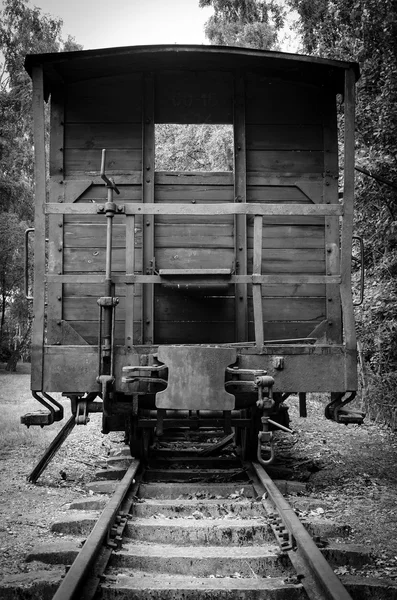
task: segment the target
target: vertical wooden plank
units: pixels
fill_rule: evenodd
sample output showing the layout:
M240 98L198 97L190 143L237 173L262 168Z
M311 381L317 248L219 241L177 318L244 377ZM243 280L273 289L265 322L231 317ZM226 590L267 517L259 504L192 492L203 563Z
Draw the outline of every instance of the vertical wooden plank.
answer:
M336 108L336 97L331 93L326 95L324 102L324 120L323 129L324 151L324 165L325 175L323 183L323 201L327 204L338 204L338 150ZM339 286L335 284L326 284L326 316L328 324L326 335L329 342L342 343L341 308ZM340 267L339 236L339 217L325 217L325 241L326 275L339 275Z
M264 342L263 308L262 305L262 285L253 283L253 305L254 317L255 339L256 345L259 347L263 346ZM255 215L254 220L253 256L253 275L260 275L262 266L262 242L263 220L263 216Z
M31 389L35 391L41 391L43 382L43 356L44 332L45 287L44 283L45 269L45 227L44 204L46 200L46 172L45 149L45 129L44 106L43 72L42 65L33 67L32 75L33 85L33 123L35 166L35 222L34 263L34 280L33 291L34 297L33 306L34 318L32 330L32 361Z
M235 77L234 96L234 192L235 202L246 202L246 144L245 121L245 85L244 76L240 73L236 73ZM247 274L247 221L245 215L235 215L235 242L236 274L241 275ZM242 284L236 284L235 289L235 300L236 306L235 310L236 320L236 341L248 341L247 286Z
M143 85L143 115L142 113L143 141L142 174L142 201L145 203L154 203L154 197L155 142L154 117L154 80L152 72L145 75ZM154 284L144 284L142 291L143 298L142 307L142 335L144 344L153 344L154 338ZM150 274L152 271L154 255L154 215L146 215L143 220L142 234L143 236L143 274Z
M343 314L344 337L347 352L346 371L346 390L354 390L357 386L356 339L351 280L351 261L353 226L354 196L354 180L355 122L355 75L353 69L347 69L345 75L344 113L345 117L344 148L344 214L342 224L341 255L341 284L340 288Z
M125 312L125 344L127 351L132 349L134 342L133 330L134 328L134 306L135 284L127 284L126 287ZM126 217L126 275L133 275L135 270L135 215L130 215Z
M50 164L50 202L63 202L63 180L64 158L64 101L63 88L51 92L51 121L49 166ZM48 300L47 317L48 321L47 334L47 344L62 344L62 329L61 325L63 297L61 283L50 283L48 287ZM48 274L63 274L63 215L49 215L48 237L49 241L48 254Z

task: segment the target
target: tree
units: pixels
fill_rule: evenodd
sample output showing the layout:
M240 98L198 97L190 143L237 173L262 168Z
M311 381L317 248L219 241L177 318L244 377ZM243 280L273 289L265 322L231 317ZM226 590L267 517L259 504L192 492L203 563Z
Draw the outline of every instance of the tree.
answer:
M192 125L161 124L156 126L156 170L161 171L233 171L233 131L231 126L225 125L208 125L204 124Z
M1 321L0 340L3 353L9 354L20 347L20 341L24 339L25 332L29 330L29 316L26 302L22 305L23 289L23 229L31 223L33 218L33 168L34 162L31 109L32 95L32 87L30 78L24 69L24 60L27 53L56 52L62 50L77 50L82 48L69 36L65 42L61 38L62 20L43 13L39 8L30 6L28 0L3 0L3 9L0 13L0 56L4 57L0 65L0 211L1 215L0 250L0 317ZM15 334L19 338L19 342L15 342Z
M212 6L215 13L210 17L205 26L205 33L210 42L216 45L227 45L266 49L276 48L277 42L277 32L282 27L284 20L284 9L273 0L268 2L261 0L199 0L200 8Z
M305 51L311 54L345 60L354 60L360 62L361 76L357 86L356 123L356 164L366 172L358 173L356 179L356 211L355 230L364 237L366 244L365 263L367 278L364 306L356 312L357 325L367 369L372 379L371 402L379 404L380 412L388 413L388 406L395 407L395 395L397 356L397 230L396 222L397 206L397 7L395 0L318 0L288 0L289 5L299 12L301 23L301 33Z

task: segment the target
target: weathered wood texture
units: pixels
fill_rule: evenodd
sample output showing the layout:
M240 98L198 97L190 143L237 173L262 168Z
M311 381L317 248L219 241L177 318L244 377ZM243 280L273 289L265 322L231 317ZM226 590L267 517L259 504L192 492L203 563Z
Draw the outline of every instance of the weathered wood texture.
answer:
M106 148L107 152L106 172L111 175L127 174L140 169L142 164L141 91L142 83L140 75L131 75L78 82L68 86L67 104L65 113L64 172L66 177L99 175L102 148Z
M43 361L45 293L44 279L45 273L45 240L46 236L45 229L45 218L43 208L46 196L46 172L45 139L44 95L43 72L42 67L35 67L32 74L33 84L33 105L34 127L33 134L34 140L35 176L35 236L34 247L35 257L33 297L34 295L33 310L35 316L32 329L32 351L31 358L32 366L31 389L37 391L42 389L43 377Z
M233 77L231 73L205 71L187 72L168 72L156 75L157 92L155 102L155 117L157 123L179 123L183 124L196 123L233 123Z
M136 74L76 83L69 86L65 114L64 152L54 156L52 178L59 177L60 159L64 161L63 203L104 203L107 191L98 179L101 148L107 147L107 171L120 185L121 194L114 199L121 204L153 202L191 206L216 203L251 202L261 204L318 205L338 202L335 180L336 152L334 125L335 106L324 100L324 91L314 86L294 84L252 76L237 84L229 73L159 73L144 79ZM326 251L330 243L338 243L337 217L286 215L264 216L261 249L254 257L254 216L239 215L238 232L234 215L168 215L114 216L113 274L146 273L152 269L236 269L238 248L243 247L248 273L252 273L254 260L260 273L296 275L338 273L338 257L330 258ZM246 286L246 309L238 310L238 299L233 285L201 291L181 289L156 285L142 295L142 285L116 286L120 302L116 310L116 340L118 344L141 343L227 343L245 337L254 341L253 285ZM153 121L160 122L189 123L235 123L236 178L233 173L154 173ZM256 291L256 310L263 313L264 339L282 339L308 336L327 316L331 304L334 316L338 310L337 288L318 284L260 285L262 301ZM90 215L67 214L63 218L63 274L103 273L105 268L106 216L98 214ZM62 286L62 316L88 343L97 343L97 298L104 293L100 284L69 283ZM235 327L246 311L246 324ZM50 201L58 202L59 189Z

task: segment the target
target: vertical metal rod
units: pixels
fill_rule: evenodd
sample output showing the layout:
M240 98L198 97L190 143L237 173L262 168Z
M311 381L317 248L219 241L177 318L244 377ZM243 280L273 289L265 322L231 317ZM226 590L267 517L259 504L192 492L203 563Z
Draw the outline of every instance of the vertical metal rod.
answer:
M99 317L98 338L98 375L99 377L102 373L102 308L103 307L99 306Z
M114 373L114 363L115 341L115 306L112 306L111 309L112 328L111 333L111 357L110 370L110 374L113 375Z
M264 344L263 308L262 305L262 288L261 284L253 282L253 300L254 316L255 338L256 345L260 347ZM255 215L254 220L253 260L253 275L261 275L262 267L262 242L263 220L263 215Z
M35 484L37 480L52 459L74 427L75 425L75 417L73 414L56 436L49 446L45 451L42 457L38 463L32 471L27 478L28 481Z
M111 344L112 340L112 326L113 306L106 306L103 308L104 314L104 323L103 350L104 364L103 366L104 374L108 375L111 374L111 369L110 364L112 360L111 356L112 352ZM112 271L112 233L114 212L111 210L106 210L107 226L106 254L105 277L105 295L112 298L113 294L111 275ZM108 185L107 192L107 202L113 204L113 189ZM107 365L105 368L105 362Z
M107 232L106 255L106 264L105 269L106 287L107 285L106 294L108 296L110 296L112 291L111 288L111 280L112 258L112 232L113 216L113 212L108 211L106 215L107 219ZM108 187L107 194L107 201L112 204L113 201L113 190Z
M299 416L303 418L307 418L307 409L306 398L306 394L305 392L301 392L298 394L299 398Z
M134 343L134 307L135 285L132 283L126 285L125 312L125 347L130 350ZM135 215L128 215L126 218L126 275L134 275L135 271Z

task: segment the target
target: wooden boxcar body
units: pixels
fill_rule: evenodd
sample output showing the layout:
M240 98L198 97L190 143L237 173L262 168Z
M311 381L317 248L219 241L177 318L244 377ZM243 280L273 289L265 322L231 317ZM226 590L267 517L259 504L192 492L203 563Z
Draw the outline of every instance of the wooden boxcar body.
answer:
M357 389L356 346L351 285L354 153L354 85L359 73L355 64L287 54L233 48L176 45L135 47L28 56L25 65L33 80L36 177L34 312L31 389L37 393L62 392L78 403L98 395L105 403L104 430L122 429L127 420L142 428L159 417L166 420L172 411L222 411L222 419L256 403L255 373L268 373L277 407L290 393L332 392L334 399ZM229 172L155 172L155 126L161 124L232 124L234 133L234 170ZM344 201L338 196L337 94L344 101ZM44 104L51 98L49 162L46 157ZM100 175L102 150L106 148L105 175L114 181L120 193L105 185Z

